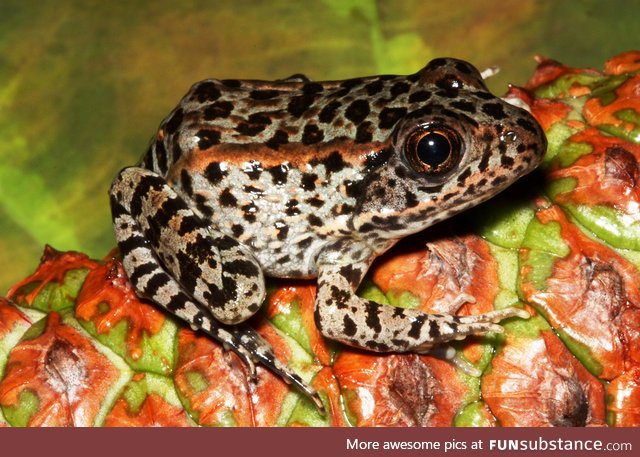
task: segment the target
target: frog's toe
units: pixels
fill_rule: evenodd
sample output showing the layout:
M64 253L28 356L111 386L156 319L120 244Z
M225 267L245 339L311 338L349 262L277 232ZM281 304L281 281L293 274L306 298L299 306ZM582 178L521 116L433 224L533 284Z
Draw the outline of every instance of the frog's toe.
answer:
M468 316L462 316L458 317L459 322L464 324L469 323L469 324L476 323L497 323L510 318L517 317L523 319L527 319L531 316L526 310L514 307L509 307L504 309L494 310L483 314Z
M251 377L255 379L255 374L254 362L260 363L282 379L288 384L295 387L311 400L322 414L325 412L323 404L317 392L304 381L300 376L295 373L285 364L280 361L275 354L270 344L265 340L252 328L246 325L231 327L229 331L232 335L232 342L227 343L230 348L243 359L250 369Z

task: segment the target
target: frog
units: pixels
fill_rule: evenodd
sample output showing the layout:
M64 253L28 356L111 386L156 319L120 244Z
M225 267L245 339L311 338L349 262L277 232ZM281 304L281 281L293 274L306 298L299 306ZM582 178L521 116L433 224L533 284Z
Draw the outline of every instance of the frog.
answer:
M273 349L248 323L266 300L265 278L317 278L314 321L324 338L377 353L429 353L472 335L503 332L502 320L529 317L525 309L510 307L478 315L430 314L420 310L394 307L360 297L356 292L373 261L401 240L487 200L539 166L546 149L546 138L540 126L529 112L490 93L480 72L470 63L456 58L436 58L411 75L381 75L329 81L314 81L301 74L278 80L206 79L195 84L163 121L139 163L118 172L109 191L115 235L125 270L136 293L163 308L238 354L253 377L260 363L309 396L322 411L323 405L318 393L293 370L275 356ZM463 295L453 309L474 298Z

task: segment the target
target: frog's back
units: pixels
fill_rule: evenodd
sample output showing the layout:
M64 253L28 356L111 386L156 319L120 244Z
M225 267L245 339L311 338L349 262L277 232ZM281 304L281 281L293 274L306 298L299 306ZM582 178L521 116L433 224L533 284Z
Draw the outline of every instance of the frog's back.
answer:
M245 161L260 154L263 159L275 162L295 160L295 156L318 155L318 149L327 148L339 151L349 161L362 161L362 151L366 149L370 152L373 148L364 145L379 145L387 141L396 123L414 108L419 108L432 94L419 83L420 73L407 76L388 75L319 82L297 79L276 81L236 80L206 80L196 83L162 124L158 134L141 164L165 176L173 164L186 154L213 154L217 160ZM341 149L341 140L363 147Z

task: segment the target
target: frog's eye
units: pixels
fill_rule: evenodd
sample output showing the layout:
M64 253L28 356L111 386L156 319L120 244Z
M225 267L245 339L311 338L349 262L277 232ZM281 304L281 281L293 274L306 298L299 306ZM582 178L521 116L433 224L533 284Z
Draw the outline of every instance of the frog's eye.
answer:
M423 126L411 133L405 145L405 151L407 159L414 170L422 174L435 175L441 175L449 171L458 164L462 154L462 143L459 134L453 130L443 126L433 125L431 126Z

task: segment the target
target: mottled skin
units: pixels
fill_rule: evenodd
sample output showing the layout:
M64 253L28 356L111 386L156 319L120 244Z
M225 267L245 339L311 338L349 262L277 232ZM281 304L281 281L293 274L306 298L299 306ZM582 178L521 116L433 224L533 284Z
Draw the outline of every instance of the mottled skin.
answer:
M503 330L496 322L512 316L527 317L524 311L511 308L476 316L458 317L390 307L357 297L354 293L373 260L399 240L491 197L537 166L546 148L545 135L530 114L491 95L474 67L458 59L435 59L415 75L383 76L314 83L301 76L278 81L207 80L195 84L164 122L139 166L122 169L110 189L114 224L126 271L137 291L233 349L250 364L255 360L265 364L317 400L312 390L275 358L268 345L247 326L237 326L258 311L265 297L264 275L275 277L318 278L315 318L322 335L346 344L382 352L425 352L434 346L469 335Z

